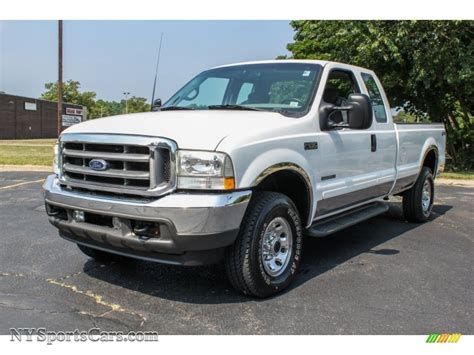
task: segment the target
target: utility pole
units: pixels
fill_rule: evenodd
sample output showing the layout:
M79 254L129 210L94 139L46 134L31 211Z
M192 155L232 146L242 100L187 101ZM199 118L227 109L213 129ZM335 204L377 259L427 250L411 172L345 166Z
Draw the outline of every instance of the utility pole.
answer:
M58 90L57 123L57 128L58 138L61 132L62 121L63 87L63 29L63 21L59 19L58 24L58 86L57 90Z
M126 92L122 93L125 95L125 114L129 113L128 112L128 95L130 95L130 92Z

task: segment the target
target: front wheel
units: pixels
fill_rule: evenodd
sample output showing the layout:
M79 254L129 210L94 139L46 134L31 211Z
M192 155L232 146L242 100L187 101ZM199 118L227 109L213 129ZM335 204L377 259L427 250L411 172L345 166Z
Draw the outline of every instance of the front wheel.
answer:
M225 264L228 277L234 288L245 294L260 297L268 297L281 291L289 285L295 276L300 262L302 247L302 229L299 214L293 202L285 195L274 192L255 192L245 214L238 237L233 245L227 249Z
M415 222L419 223L427 221L431 214L434 200L434 182L432 173L430 169L424 166L414 186L403 194L403 211L405 219L410 222Z

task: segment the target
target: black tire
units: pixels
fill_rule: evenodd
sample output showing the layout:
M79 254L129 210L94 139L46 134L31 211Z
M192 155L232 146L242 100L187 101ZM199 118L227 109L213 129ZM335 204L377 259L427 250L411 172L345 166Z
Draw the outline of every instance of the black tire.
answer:
M244 294L259 297L269 297L285 289L292 281L296 275L299 265L302 249L302 230L300 218L297 209L292 201L285 195L274 192L255 192L244 216L238 236L233 245L227 248L225 258L225 268L230 282L234 288ZM273 264L280 268L280 274L272 276L265 270L269 268L269 262L264 267L264 257L266 252L267 257L278 250L285 254L283 243L278 247L278 241L268 248L269 243L264 245L264 240L268 242L268 228L274 226L275 230L281 229L281 225L284 225L284 231L291 231L291 235L286 236L283 232L275 232L274 236L281 233L276 239L291 241L286 250L289 254L283 263ZM275 256L275 262L282 260ZM266 251L262 250L267 247Z
M95 249L80 244L76 244L82 252L86 255L90 257L99 262L110 263L108 262L119 261L123 259L123 257L122 256L115 254L106 252L101 250Z
M403 211L405 219L410 222L421 223L427 221L431 215L434 198L434 179L431 170L427 167L423 167L421 172L414 186L408 190L403 195ZM423 192L425 184L429 184L430 196L429 206L424 208L423 205Z

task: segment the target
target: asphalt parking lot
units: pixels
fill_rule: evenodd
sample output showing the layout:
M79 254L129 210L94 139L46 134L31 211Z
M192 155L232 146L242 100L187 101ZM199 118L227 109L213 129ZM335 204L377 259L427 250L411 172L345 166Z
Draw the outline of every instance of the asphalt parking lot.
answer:
M186 268L132 260L123 263L105 264L96 263L82 254L74 244L59 238L55 229L47 221L44 210L40 182L47 174L39 172L0 172L0 334L9 334L12 327L45 327L49 330L85 330L96 327L106 330L155 330L162 334L425 334L436 332L457 332L473 335L474 267L474 188L438 185L433 217L430 222L420 225L403 222L399 201L392 202L388 213L324 239L306 239L300 273L294 285L286 292L268 300L257 300L242 296L233 291L226 279L222 265Z

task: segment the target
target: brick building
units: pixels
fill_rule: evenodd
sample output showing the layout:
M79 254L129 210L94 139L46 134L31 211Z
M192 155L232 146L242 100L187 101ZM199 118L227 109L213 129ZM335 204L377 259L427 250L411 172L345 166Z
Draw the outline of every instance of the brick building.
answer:
M18 139L41 138L53 138L57 137L57 102L18 96L0 93L0 139ZM86 119L86 107L79 105L63 103L63 113L61 125L61 130Z

